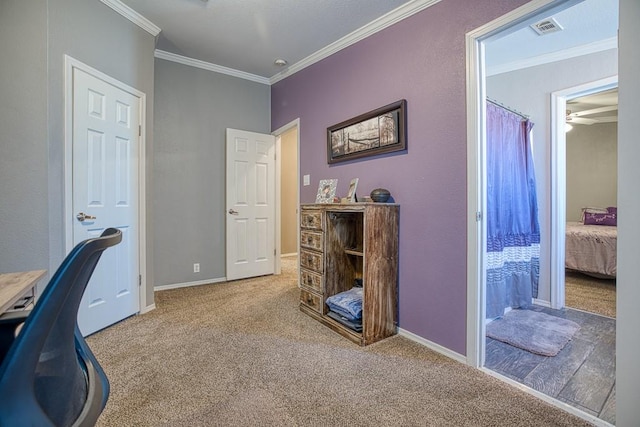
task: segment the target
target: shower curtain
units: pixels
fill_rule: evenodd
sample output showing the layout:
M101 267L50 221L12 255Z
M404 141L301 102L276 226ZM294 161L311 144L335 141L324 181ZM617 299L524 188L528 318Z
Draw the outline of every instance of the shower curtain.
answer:
M507 307L516 308L527 308L538 293L540 238L534 168L530 140L530 131L533 125L529 120L488 101L486 106L487 140L487 253L486 318L495 318L503 315Z

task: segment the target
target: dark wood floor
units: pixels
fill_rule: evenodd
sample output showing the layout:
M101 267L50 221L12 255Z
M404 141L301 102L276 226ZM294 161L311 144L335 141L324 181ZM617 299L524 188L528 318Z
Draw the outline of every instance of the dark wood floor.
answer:
M574 321L581 326L569 343L554 357L540 356L487 337L486 346L485 367L606 421L615 425L615 319L571 309L555 310L534 305L534 310Z

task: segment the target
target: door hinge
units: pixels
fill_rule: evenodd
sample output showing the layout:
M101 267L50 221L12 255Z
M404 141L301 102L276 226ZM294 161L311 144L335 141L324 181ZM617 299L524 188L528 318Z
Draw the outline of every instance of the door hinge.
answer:
M477 213L476 211L475 218L476 216L476 221L478 222L482 220L482 213L478 211Z
M140 276L139 274L139 286L141 286L142 278L141 274Z
M141 136L141 125L139 125L139 136Z
M275 247L273 253L275 257L276 254L276 250Z

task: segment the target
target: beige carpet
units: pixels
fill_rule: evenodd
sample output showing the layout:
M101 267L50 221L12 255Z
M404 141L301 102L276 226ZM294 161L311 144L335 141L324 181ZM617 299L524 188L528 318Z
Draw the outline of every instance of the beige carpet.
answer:
M568 271L565 274L565 302L566 306L594 313L613 318L616 318L616 283L615 279L599 279L576 272Z
M355 345L299 311L297 282L294 261L288 260L282 277L271 276L242 281L156 292L157 310L126 320L87 339L111 381L111 395L98 426L512 426L583 426L589 424L479 371L454 361L400 336L396 336L364 348Z

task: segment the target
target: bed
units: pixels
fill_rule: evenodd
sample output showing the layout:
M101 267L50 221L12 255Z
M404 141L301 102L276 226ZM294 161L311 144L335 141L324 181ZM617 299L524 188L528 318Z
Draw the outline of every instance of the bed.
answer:
M617 242L617 227L610 225L586 225L581 222L568 222L566 226L565 249L565 268L577 271L601 278L615 278L617 271L617 256L616 252Z

